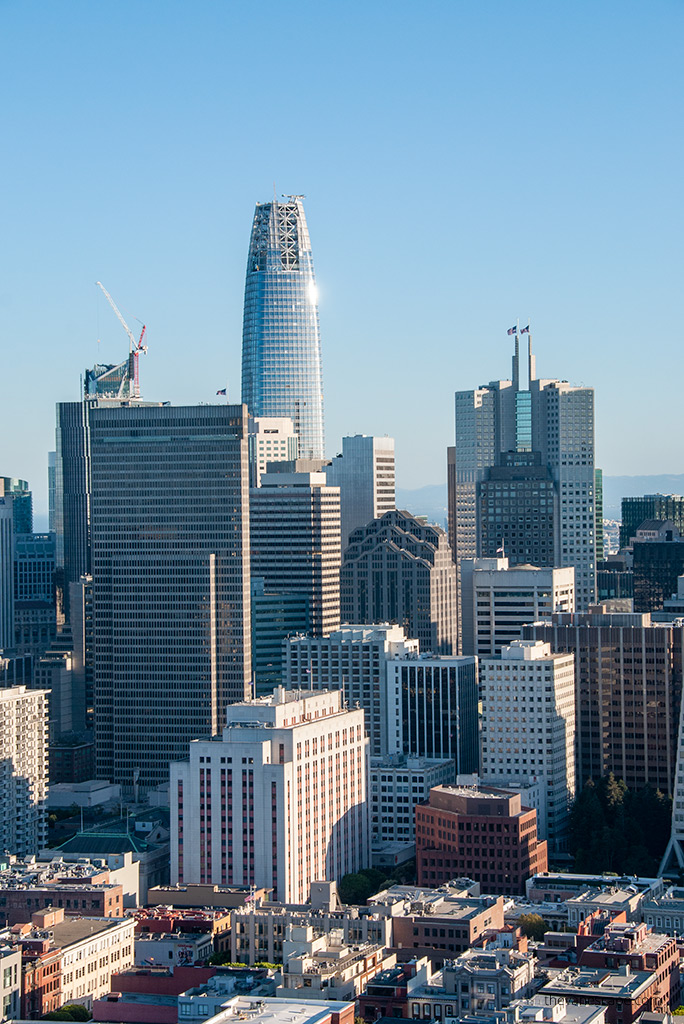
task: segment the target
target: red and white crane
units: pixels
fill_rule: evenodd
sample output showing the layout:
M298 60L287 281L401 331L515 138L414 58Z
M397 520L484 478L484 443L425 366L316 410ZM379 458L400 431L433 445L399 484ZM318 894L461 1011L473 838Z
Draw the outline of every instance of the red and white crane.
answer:
M124 328L129 338L129 374L133 383L133 398L140 398L139 367L139 355L147 353L147 345L142 344L146 329L146 325L142 324L142 330L139 339L137 340L111 296L102 283L98 281L96 284L102 291L118 319Z

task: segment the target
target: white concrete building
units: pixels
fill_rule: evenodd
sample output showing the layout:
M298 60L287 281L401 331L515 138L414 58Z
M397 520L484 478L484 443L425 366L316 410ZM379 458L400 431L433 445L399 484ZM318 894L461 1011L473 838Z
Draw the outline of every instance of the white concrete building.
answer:
M364 526L396 507L395 484L395 441L389 436L379 437L358 434L342 438L342 453L337 455L324 469L329 485L340 486L341 502L342 551L347 545L350 534L354 529Z
M46 831L45 804L47 793L48 747L47 722L47 691L27 689L24 685L0 689L0 847L19 858L36 854L45 845Z
M250 416L248 427L249 453L249 487L259 487L261 483L261 474L267 471L268 462L292 461L298 458L299 442L291 419L287 417L258 417Z
M516 780L524 785L540 781L539 835L548 840L552 851L563 851L566 845L569 809L575 794L575 678L573 654L552 654L550 645L541 641L516 641L503 648L499 657L479 660L480 693L482 704L482 737L481 778L488 786Z
M521 637L522 626L548 616L554 612L573 612L575 608L574 568L541 568L529 565L510 567L507 557L463 559L461 565L462 653L484 657L492 657L499 654L502 647Z
M394 658L418 654L419 644L417 640L407 638L404 629L397 625L347 625L323 637L297 636L287 639L283 645L283 681L288 688L341 689L348 706L353 707L358 703L365 713L365 725L370 741L370 754L375 757L401 750L398 710L394 698L388 703L387 682L387 664Z
M20 949L15 945L9 932L4 932L0 938L0 1022L20 1018L21 1014L22 970L22 954Z
M288 691L278 686L273 695L227 706L227 723L220 738L192 741L188 760L171 764L171 883L206 883L263 886L273 890L273 898L286 902L306 902L313 880L337 879L370 864L369 821L367 797L368 749L362 709L344 710L341 692Z
M93 1000L103 997L111 990L111 974L125 971L134 965L134 918L118 919L109 918L65 917L63 908L51 908L33 915L34 926L49 931L52 942L63 950L61 1004L81 1003L92 1009Z
M370 770L371 838L373 846L390 842L410 844L415 842L415 805L428 799L430 790L433 786L453 784L456 779L456 768L454 759L423 758L394 755L383 758L372 758Z

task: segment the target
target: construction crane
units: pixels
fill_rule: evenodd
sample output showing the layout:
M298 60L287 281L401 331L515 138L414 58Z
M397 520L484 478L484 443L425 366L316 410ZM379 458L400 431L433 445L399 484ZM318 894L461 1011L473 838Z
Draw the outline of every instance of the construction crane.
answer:
M139 368L139 357L141 352L145 355L148 346L142 344L146 329L146 325L142 324L142 330L139 339L137 340L111 296L102 283L98 281L96 284L102 291L115 314L127 333L129 340L129 375L133 382L133 398L140 399Z

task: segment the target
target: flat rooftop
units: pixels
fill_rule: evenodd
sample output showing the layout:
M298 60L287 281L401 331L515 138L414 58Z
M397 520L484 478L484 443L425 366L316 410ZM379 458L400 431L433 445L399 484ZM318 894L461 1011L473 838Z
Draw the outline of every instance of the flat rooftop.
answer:
M632 999L644 992L655 980L655 974L647 971L615 970L570 967L562 971L542 988L541 993L565 994L569 1000L578 995L600 997Z
M80 941L91 936L104 932L129 920L132 926L135 919L105 918L67 918L63 921L49 926L49 931L53 933L55 946L64 947Z

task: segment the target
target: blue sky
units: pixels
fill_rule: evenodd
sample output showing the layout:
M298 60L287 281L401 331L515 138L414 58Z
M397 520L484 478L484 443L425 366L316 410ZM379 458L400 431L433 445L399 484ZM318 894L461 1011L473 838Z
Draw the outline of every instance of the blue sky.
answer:
M232 399L239 400L242 299L247 247L254 203L277 193L304 193L320 293L328 451L334 456L344 433L388 433L396 437L399 484L409 488L442 481L453 428L453 392L509 374L509 324L531 318L539 374L596 387L598 459L607 474L681 472L682 279L683 39L684 7L680 0L547 2L482 0L252 4L221 2L41 2L0 0L2 243L0 247L0 474L28 478L44 507L47 450L54 445L54 402L75 399L84 366L123 359L128 340L94 283L101 279L125 313L148 323L149 352L140 365L144 397L182 403L210 402L227 380Z

